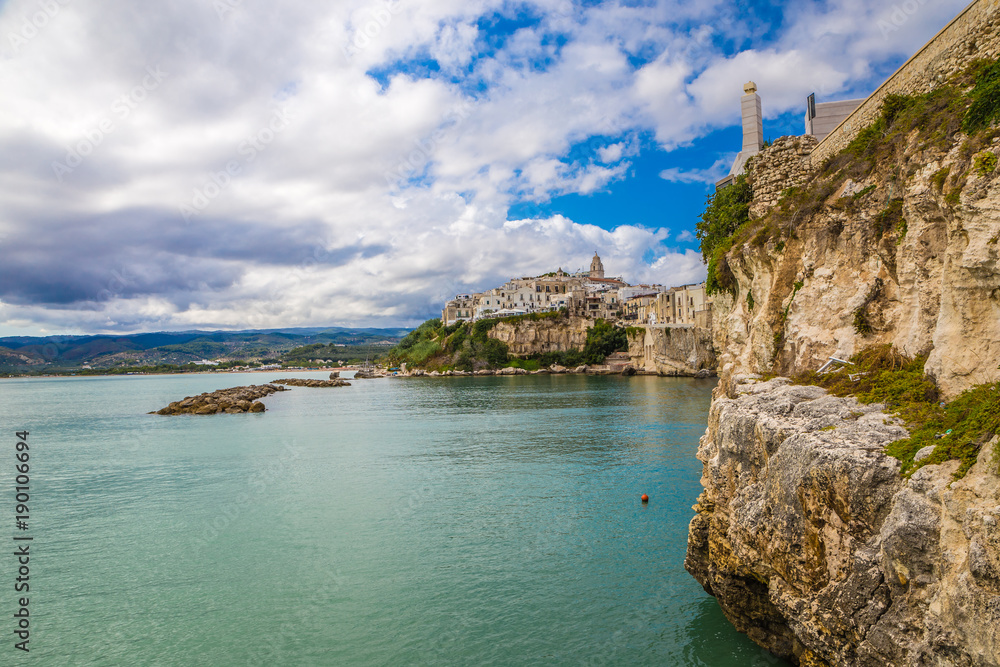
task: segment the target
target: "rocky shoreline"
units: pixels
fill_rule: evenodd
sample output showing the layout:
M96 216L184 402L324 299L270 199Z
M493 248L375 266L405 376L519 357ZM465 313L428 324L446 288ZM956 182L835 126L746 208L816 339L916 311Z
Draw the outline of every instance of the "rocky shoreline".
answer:
M616 375L629 377L638 375L663 376L663 374L645 371L629 365L619 369L604 365L583 365L573 368L569 368L557 365L553 365L547 368L531 371L522 368L510 367L495 370L485 369L474 371L427 371L419 368L394 377L466 377L532 375ZM692 377L698 379L705 379L715 377L716 372L705 369L693 375L684 375L678 374L677 377Z
M166 407L148 414L171 415L193 414L193 415L259 413L263 412L267 409L259 399L277 392L289 391L286 387L275 384L266 384L235 387L188 397L171 403Z

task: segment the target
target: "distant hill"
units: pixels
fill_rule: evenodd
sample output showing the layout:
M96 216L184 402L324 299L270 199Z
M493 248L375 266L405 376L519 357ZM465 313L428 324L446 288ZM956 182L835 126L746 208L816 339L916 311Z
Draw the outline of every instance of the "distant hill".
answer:
M73 371L88 366L96 369L167 364L183 365L205 359L238 362L283 360L293 350L314 345L328 356L338 359L373 356L393 345L409 333L409 329L333 328L299 328L237 331L197 331L145 333L125 335L98 335L0 338L0 372L9 373ZM304 360L306 355L296 354L292 358L297 361Z

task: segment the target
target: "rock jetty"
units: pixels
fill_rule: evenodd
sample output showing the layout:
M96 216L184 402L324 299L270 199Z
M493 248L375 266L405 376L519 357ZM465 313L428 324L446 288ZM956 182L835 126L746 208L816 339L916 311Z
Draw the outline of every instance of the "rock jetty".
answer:
M290 378L292 379L284 379L274 380L271 384L292 386L314 388L323 388L351 386L349 382L338 378L329 380Z
M273 384L241 386L198 395L170 403L167 407L149 414L171 415L192 414L196 415L258 413L263 412L267 409L259 399L277 392L288 391L285 387Z

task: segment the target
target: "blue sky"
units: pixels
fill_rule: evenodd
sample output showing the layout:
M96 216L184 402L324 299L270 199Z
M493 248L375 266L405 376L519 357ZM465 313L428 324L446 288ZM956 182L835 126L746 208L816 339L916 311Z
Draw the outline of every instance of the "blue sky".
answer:
M744 81L755 80L763 100L765 137L801 134L805 97L814 91L820 101L863 97L965 7L965 0L893 5L862 0L800 2L493 0L339 0L333 3L251 0L80 3L67 0L0 0L0 171L0 335L305 326L406 326L434 315L454 293L486 289L514 276L585 266L596 249L610 272L634 282L689 283L705 277L693 233L706 196L740 148L739 101Z

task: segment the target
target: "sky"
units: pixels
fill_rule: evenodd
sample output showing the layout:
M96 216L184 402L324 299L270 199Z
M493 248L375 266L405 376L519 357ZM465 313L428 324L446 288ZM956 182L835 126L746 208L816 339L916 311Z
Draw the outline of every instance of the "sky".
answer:
M726 174L741 143L739 101L745 81L756 81L763 101L765 138L802 134L806 96L826 101L864 97L967 5L967 0L690 1L496 0L148 0L0 0L0 336L313 326L412 326L439 314L446 298L495 287L512 277L585 268L599 251L607 272L633 283L689 284L706 276L693 231L713 183Z

